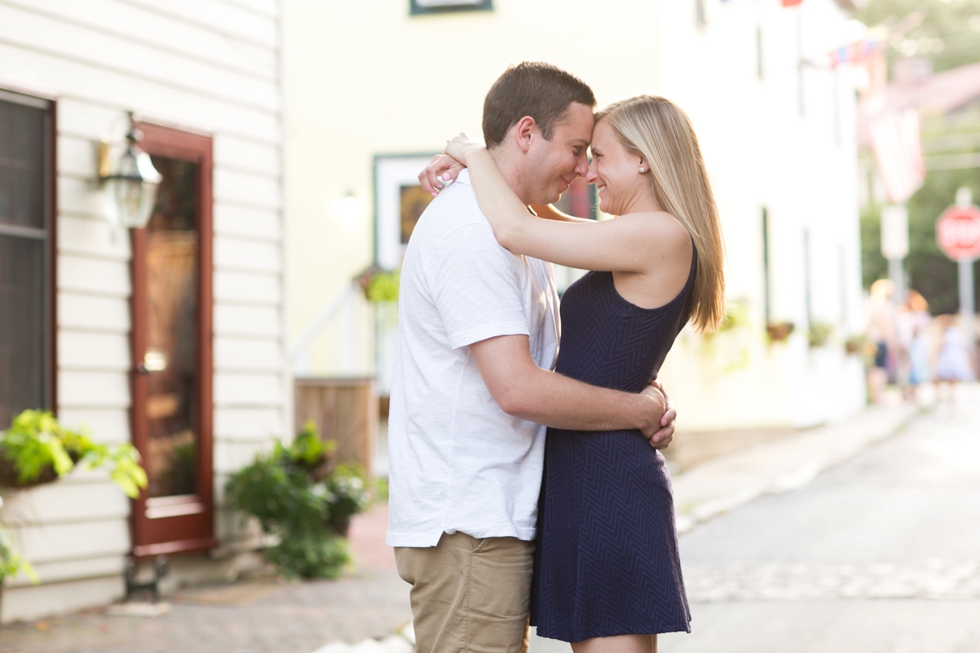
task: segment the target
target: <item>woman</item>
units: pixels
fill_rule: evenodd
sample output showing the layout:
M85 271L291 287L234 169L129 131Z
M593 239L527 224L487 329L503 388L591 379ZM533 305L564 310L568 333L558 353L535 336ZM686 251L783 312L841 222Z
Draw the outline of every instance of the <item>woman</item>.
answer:
M675 105L660 97L642 96L616 103L598 114L592 142L592 161L586 180L597 185L600 210L620 217L603 223L567 217L548 207L534 207L548 221L532 217L505 181L487 150L476 140L463 135L450 142L445 153L469 168L474 191L499 243L512 252L592 271L568 288L561 301L562 337L556 371L588 383L637 392L655 377L676 336L689 319L703 332L715 329L723 315L723 249L719 219L697 140L687 116ZM656 633L690 630L690 618L678 557L670 479L662 456L634 431L603 435L548 429L530 617L539 635L571 642L575 653L611 650L647 653L656 649Z

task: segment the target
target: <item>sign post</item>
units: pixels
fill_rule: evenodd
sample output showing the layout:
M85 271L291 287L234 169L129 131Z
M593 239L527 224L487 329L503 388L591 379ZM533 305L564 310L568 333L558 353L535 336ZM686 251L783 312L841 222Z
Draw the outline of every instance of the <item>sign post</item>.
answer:
M947 209L938 219L936 225L937 245L948 257L958 263L959 279L960 313L961 327L972 349L974 341L974 292L973 263L980 255L980 208L972 204L972 191L968 188L960 188L957 192L955 205Z
M881 215L881 249L883 257L887 259L889 264L889 277L894 285L894 301L900 306L905 300L907 291L906 287L903 262L909 251L909 235L908 210L905 204L884 205Z

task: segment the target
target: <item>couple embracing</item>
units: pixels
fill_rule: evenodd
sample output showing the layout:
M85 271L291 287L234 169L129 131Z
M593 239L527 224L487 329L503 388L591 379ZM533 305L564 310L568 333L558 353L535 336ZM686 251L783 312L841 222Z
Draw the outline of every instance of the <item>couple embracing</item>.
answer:
M456 137L419 177L426 189L438 196L421 217L408 245L401 274L398 335L389 419L390 489L388 544L394 547L399 575L409 583L418 653L527 651L529 617L539 635L571 642L575 653L656 651L656 633L691 630L678 553L670 479L660 452L672 440L674 412L654 379L675 338L689 319L699 330L714 330L723 315L722 239L716 207L695 134L684 112L662 97L642 96L619 102L596 113L594 92L579 78L546 63L524 63L507 69L486 95L483 118L485 146L469 136ZM563 215L551 206L578 176L597 186L600 210L617 218L599 223ZM591 271L563 293L560 318L551 262Z

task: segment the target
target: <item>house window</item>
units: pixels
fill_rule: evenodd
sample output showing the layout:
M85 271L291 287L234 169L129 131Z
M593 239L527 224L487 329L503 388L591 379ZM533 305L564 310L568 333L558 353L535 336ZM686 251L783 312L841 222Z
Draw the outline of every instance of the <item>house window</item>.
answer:
M492 0L410 0L410 14L414 15L419 14L451 12L468 11L493 11Z
M8 427L14 415L27 408L51 408L53 403L52 254L52 184L51 171L52 129L51 102L4 91L0 91L0 429Z

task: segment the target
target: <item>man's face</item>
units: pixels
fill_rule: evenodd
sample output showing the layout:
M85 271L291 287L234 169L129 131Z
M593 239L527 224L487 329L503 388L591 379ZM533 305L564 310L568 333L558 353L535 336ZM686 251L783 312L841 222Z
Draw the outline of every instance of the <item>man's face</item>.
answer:
M551 140L546 140L538 130L527 152L525 186L527 193L526 202L533 204L544 204L557 201L561 195L577 177L585 176L589 167L587 152L595 122L592 108L578 103L571 103L559 124L554 127Z

